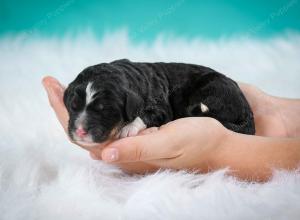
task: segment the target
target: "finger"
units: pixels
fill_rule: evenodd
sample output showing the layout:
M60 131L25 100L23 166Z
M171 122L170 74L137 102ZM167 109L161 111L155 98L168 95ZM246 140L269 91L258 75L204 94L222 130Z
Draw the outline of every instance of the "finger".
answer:
M113 141L109 140L101 143L79 143L73 140L69 137L69 135L68 134L69 141L74 144L75 144L92 153L97 157L101 159L101 153L104 148L110 143Z
M115 164L125 172L129 174L144 174L153 172L158 170L159 168L159 166L154 165L142 162L134 162L130 163L123 163Z
M145 129L139 132L138 135L145 135L150 134L154 132L158 131L158 127L151 127L146 129Z
M176 157L181 155L181 151L174 147L174 142L168 136L165 132L156 132L151 134L139 136L124 138L111 144L104 148L101 155L103 160L107 162L128 162L147 161L151 161L159 159L168 159Z
M90 157L94 160L99 160L97 156L95 156L97 155L91 152L88 153L90 153Z
M50 104L53 109L54 110L59 121L63 127L66 133L69 133L67 132L69 116L63 101L63 96L65 88L54 78L49 76L43 78L42 82L47 92ZM113 141L109 140L100 144L79 144L70 139L68 135L70 141L73 143L78 145L87 150L91 152L93 151L93 154L97 157L95 158L101 159L101 152L103 148L107 145Z
M98 158L98 156L92 152L89 152L90 156L93 160L99 160L102 158Z
M67 128L69 117L68 113L63 101L63 96L65 88L54 78L49 76L43 78L42 82L48 96L49 102L55 113L59 121L63 127L66 132L67 132Z

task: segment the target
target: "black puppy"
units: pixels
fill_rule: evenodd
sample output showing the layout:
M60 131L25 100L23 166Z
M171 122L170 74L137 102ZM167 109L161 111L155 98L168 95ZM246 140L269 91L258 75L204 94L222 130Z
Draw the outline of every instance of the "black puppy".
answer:
M131 136L135 135L141 130L147 127L158 126L179 118L194 116L212 117L218 120L227 128L239 133L254 134L255 128L253 114L237 83L223 75L209 68L197 65L178 63L138 63L123 59L108 63L104 63L89 67L83 70L67 88L64 95L64 102L70 115L68 131L70 136L74 141L85 144L100 143L110 138Z

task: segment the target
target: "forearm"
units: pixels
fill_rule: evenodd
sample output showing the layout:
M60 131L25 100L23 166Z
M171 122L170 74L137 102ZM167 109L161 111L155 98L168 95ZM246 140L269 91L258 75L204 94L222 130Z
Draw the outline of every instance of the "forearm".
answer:
M265 181L272 176L272 169L276 168L279 169L286 169L290 170L298 167L300 163L300 138L274 138L255 136L246 135L230 132L226 139L220 147L217 154L214 158L214 168L222 168L229 167L233 175L246 180Z
M280 116L283 121L284 125L286 128L289 137L300 137L300 99L293 99L283 98L273 97L274 101L278 107L279 108Z
M254 115L256 130L256 135L265 136L297 137L300 137L300 99L291 99L271 96L254 86L247 84L243 83L239 83L239 86L243 92L253 111Z

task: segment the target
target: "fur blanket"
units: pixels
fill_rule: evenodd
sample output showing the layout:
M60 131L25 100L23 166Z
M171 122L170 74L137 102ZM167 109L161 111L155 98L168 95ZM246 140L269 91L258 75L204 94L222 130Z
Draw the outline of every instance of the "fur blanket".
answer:
M167 61L195 63L209 66L226 74L237 81L247 82L258 86L274 95L293 97L300 97L300 34L291 34L266 40L244 39L230 39L213 42L197 39L190 41L179 39L167 39L160 37L151 44L133 44L127 38L127 34L122 32L108 35L101 40L97 40L92 36L87 34L75 39L44 39L34 36L27 38L23 36L0 38L0 122L1 126L0 153L0 220L30 219L185 219L300 219L300 172L275 171L274 177L270 182L262 184L241 182L226 175L226 169L204 175L181 172L162 171L146 176L129 176L112 166L90 159L87 152L69 143L48 104L48 100L40 82L43 75L52 75L58 78L64 83L70 82L81 69L94 63L107 62L124 57L139 61Z

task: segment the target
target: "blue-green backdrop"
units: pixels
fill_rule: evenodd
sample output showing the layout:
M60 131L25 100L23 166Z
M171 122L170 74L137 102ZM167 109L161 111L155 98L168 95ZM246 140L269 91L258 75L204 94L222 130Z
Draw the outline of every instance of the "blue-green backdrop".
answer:
M130 37L139 40L150 40L155 38L159 33L163 33L187 38L200 36L204 38L213 39L247 34L256 37L266 37L287 31L300 31L300 4L299 0L292 0L288 1L278 0L269 1L255 0L246 0L242 1L236 0L222 0L218 1L212 0L199 1L195 0L153 0L149 1L127 0L53 0L44 1L28 0L23 1L19 0L0 0L0 36L22 33L32 33L44 36L64 36L66 33L75 35L90 29L97 37L108 31L113 31L123 28L127 29Z

